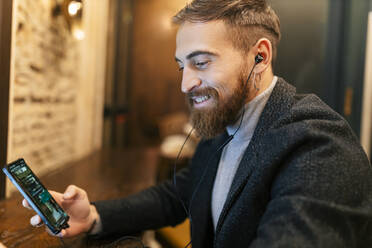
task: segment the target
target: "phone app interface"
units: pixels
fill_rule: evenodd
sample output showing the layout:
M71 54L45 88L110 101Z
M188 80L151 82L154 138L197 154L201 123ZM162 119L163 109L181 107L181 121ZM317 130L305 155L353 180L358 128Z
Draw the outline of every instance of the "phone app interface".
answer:
M20 181L24 190L29 193L34 200L35 203L44 214L50 222L55 225L58 224L62 217L67 217L66 213L60 208L50 194L40 183L35 177L31 170L30 170L23 160L20 162L13 165L9 168L11 173Z

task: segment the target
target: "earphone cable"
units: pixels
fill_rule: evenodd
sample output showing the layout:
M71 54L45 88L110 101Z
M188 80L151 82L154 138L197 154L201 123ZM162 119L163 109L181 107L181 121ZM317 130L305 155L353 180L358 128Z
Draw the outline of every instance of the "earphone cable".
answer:
M191 239L189 243L184 247L186 248L192 244L193 223L190 210L191 210L193 200L195 196L195 195L199 188L208 170L210 162L210 160L232 140L241 127L245 112L245 108L244 107L241 115L240 122L238 127L233 134L229 136L223 144L209 157L207 161L207 165L203 172L202 176L199 181L195 189L192 194L189 204L189 209L187 209L185 204L182 199L181 200L180 194L177 188L176 177L176 170L177 162L183 149L184 145L185 145L194 129L193 127L191 131L190 131L183 144L177 156L176 160L174 164L173 175L173 183L175 187L177 195L177 197L181 203L190 221L190 229ZM250 78L256 65L262 61L256 60L255 59L255 63L251 70L247 79L244 86L245 90L247 86Z
M176 193L178 199L181 203L187 215L189 215L189 213L184 202L181 198L180 196L180 192L178 191L176 179L176 175L177 163L180 157L182 151L186 143L190 137L192 133L194 130L194 128L192 128L188 134L186 138L179 151L174 164L173 171L173 182L175 189L177 193L177 195Z

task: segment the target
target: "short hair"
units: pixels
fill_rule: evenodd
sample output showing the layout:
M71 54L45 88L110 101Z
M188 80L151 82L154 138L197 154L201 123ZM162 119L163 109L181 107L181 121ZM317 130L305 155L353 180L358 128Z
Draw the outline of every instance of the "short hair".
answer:
M265 0L194 0L188 4L173 17L173 22L176 24L181 24L187 21L196 23L201 22L206 22L218 20L224 21L229 27L228 31L233 43L234 47L241 49L244 53L248 53L252 46L261 38L266 38L271 41L273 52L273 62L276 58L277 48L281 36L280 31L280 22L278 16Z

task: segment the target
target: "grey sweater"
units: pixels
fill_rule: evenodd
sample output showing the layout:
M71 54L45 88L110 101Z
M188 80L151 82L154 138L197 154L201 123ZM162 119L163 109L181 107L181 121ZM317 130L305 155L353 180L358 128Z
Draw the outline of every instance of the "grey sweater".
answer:
M277 81L276 75L269 87L263 92L257 96L251 101L245 105L245 111L241 127L234 136L234 137L223 150L221 156L214 184L212 195L211 207L213 223L215 230L217 225L220 214L222 210L236 172L245 150L248 146L260 116L266 104ZM229 135L233 135L237 129L240 123L240 118L235 124L226 128Z

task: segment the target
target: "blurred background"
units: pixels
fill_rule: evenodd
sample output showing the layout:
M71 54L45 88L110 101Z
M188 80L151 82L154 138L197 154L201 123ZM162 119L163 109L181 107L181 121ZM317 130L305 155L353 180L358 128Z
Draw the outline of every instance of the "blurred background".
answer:
M45 175L101 149L158 146L163 157L172 161L187 130L187 110L184 97L180 90L181 75L174 60L176 27L171 22L171 17L186 4L186 0L0 0L0 70L1 74L0 105L0 162L4 164L23 156L38 175ZM372 121L372 13L372 0L268 0L281 19L282 39L278 49L278 54L274 69L275 74L284 78L297 87L299 93L315 93L340 114L345 117L361 141L367 153L371 155ZM10 195L13 189L1 174L0 179L1 196ZM186 157L191 157L197 139L186 150ZM168 171L159 171L160 178L166 178Z

